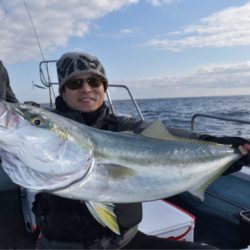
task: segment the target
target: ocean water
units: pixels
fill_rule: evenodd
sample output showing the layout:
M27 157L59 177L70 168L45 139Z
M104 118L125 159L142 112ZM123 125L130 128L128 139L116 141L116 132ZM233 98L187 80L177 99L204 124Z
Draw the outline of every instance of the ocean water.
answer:
M205 97L183 98L150 99L144 99L136 100L145 120L152 121L159 118L164 124L170 127L174 127L184 129L191 130L191 119L194 114L203 114L227 117L228 118L238 119L244 121L249 121L249 124L238 123L226 121L221 121L209 118L199 117L195 119L195 132L214 134L213 135L241 136L245 138L250 138L250 96L226 96L222 97ZM115 113L124 114L122 115L138 116L137 112L131 100L115 100L113 103Z

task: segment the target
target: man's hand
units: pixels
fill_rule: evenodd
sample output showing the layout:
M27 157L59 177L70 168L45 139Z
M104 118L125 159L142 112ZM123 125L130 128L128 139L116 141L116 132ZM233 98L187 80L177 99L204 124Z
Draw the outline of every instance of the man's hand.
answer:
M241 145L240 144L239 149L243 156L249 153L250 153L250 144L246 143L247 144Z

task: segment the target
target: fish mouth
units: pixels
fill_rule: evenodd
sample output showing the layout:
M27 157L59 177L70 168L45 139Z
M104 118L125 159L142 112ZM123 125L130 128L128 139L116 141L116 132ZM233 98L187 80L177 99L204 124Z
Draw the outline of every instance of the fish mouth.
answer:
M0 103L0 116L1 118L6 111L7 111L7 107L5 103L2 101Z
M17 124L18 119L17 115L16 115L10 111L10 110L6 104L7 103L1 102L0 103L0 128L4 128L6 129L11 128L15 128Z
M0 118L0 127L6 128L7 126L7 119L8 113L7 115L7 110L6 110L2 112L1 111Z
M4 104L6 103L0 102L0 127L5 128L9 127L8 126L9 114L8 116L9 112L9 111L6 105Z

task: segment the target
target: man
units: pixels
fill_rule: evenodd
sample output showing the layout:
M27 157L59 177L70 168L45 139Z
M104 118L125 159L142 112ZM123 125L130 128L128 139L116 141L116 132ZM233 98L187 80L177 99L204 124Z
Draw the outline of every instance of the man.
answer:
M1 60L0 63L0 99L8 102L17 103L18 101L16 97L15 96L14 92L12 90L10 85L8 73Z
M36 197L34 204L33 210L37 217L37 223L41 230L41 234L38 240L37 248L58 249L74 248L91 249L118 249L122 248L131 249L190 249L213 248L211 247L195 243L175 241L164 239L146 235L136 229L142 218L142 208L141 203L125 204L115 204L115 213L121 234L117 235L107 228L102 226L93 216L83 201L72 200L45 193L39 193ZM104 96L108 86L108 81L103 67L97 58L85 53L75 53L65 53L57 63L57 67L59 82L59 95L56 100L56 112L61 115L96 128L117 132L130 130L137 133L143 130L149 124L132 118L122 117L110 113L108 108L104 102ZM250 149L250 145L243 139L237 138L240 142L235 146L244 145L245 154ZM203 139L219 141L218 137L204 136ZM183 134L183 131L171 130L176 135ZM199 135L184 133L188 137L196 137ZM227 137L227 142L229 142L231 137ZM237 165L237 170L242 166ZM231 142L235 143L235 137Z

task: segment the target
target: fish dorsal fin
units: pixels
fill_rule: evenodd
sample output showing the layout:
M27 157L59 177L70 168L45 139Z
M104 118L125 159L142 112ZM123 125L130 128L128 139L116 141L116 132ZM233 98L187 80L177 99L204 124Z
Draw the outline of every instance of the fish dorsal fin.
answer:
M171 134L166 128L164 124L158 119L153 122L141 132L141 135L147 137L156 138L154 139L171 140L176 139L176 137Z
M114 212L115 205L110 203L102 203L90 201L86 201L85 203L93 216L101 225L106 226L112 231L117 234L120 235L120 231L116 216Z
M203 183L200 185L191 190L188 192L197 197L203 201L204 199L205 192L209 185L213 182L224 173L227 168L232 164L227 164L226 166L221 169L220 169L214 173L214 175L212 176Z

